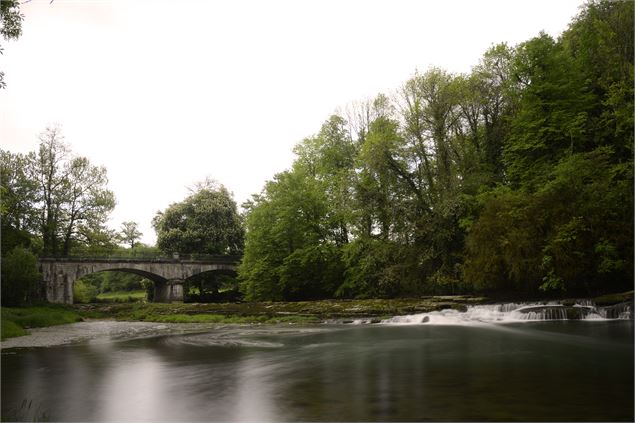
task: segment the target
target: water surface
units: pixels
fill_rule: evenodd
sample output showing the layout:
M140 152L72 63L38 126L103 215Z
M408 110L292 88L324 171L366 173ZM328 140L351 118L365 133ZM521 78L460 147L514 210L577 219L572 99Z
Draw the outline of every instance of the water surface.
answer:
M274 421L286 420L365 421L633 421L633 321L609 321L587 322L559 321L499 325L327 325L310 328L262 328L222 329L200 334L185 334L121 341L85 343L60 347L3 350L2 356L2 417L60 421Z

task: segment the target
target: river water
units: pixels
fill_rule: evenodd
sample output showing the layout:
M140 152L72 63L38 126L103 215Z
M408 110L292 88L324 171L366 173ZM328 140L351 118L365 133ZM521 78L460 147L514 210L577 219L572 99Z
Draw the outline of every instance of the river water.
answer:
M353 325L329 324L309 327L277 326L218 328L201 333L164 334L133 339L96 339L57 347L8 349L2 350L2 420L99 421L633 421L633 320L539 321L502 323L453 314L444 320L433 314L421 324L420 315L390 320L382 324Z

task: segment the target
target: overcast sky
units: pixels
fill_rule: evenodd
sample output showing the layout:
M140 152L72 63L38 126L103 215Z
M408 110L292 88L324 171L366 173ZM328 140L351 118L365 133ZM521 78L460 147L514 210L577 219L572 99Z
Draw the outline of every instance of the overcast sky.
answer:
M292 145L317 132L322 122L338 108L383 92L389 94L417 70L424 71L432 65L453 72L469 72L489 46L502 41L514 45L537 35L542 30L557 37L577 13L582 0L418 1L326 1L244 1L54 0L33 0L21 6L25 17L21 39L1 44L6 48L0 59L0 69L4 70L7 89L0 92L0 144L14 153L36 150L38 134L48 125L59 124L73 151L108 169L109 186L118 199L109 226L118 229L124 220L138 221L146 243L155 243L156 236L150 224L156 212L187 196L187 187L210 176L233 192L238 205L262 189L264 182L292 164Z

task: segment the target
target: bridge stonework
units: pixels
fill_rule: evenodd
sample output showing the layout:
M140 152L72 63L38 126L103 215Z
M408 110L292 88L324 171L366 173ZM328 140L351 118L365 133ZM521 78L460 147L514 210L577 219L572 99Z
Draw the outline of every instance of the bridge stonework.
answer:
M154 302L174 302L183 301L184 295L183 285L185 280L197 274L214 271L235 273L238 260L232 257L221 257L214 259L201 261L191 260L165 259L118 259L50 258L39 258L39 269L42 276L47 301L53 303L73 304L73 288L75 281L89 274L104 271L121 271L140 275L154 282Z

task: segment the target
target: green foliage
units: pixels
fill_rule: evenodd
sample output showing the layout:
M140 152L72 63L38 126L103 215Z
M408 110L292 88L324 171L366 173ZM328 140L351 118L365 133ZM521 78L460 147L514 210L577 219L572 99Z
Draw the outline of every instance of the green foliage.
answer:
M164 212L159 212L153 220L153 225L157 233L157 245L159 249L166 253L235 254L241 252L243 247L244 230L242 226L242 220L237 211L236 204L225 187L208 184L200 187L182 202L172 204Z
M518 46L513 61L512 73L517 83L510 88L515 111L511 116L509 136L505 139L503 161L509 184L481 194L479 206L470 220L462 275L478 289L518 290L529 293L539 291L583 294L616 291L633 285L633 2L590 1L559 40L554 40L544 34Z
M73 157L69 148L63 141L63 137L59 128L53 127L45 130L41 135L38 151L23 155L1 151L2 178L1 189L3 200L1 208L3 238L3 251L16 245L28 246L46 255L67 255L74 249L103 249L113 246L112 235L103 226L115 204L114 194L106 188L107 180L105 168L94 166L85 157ZM37 236L37 243L33 240Z
M57 325L77 322L82 320L81 316L75 311L63 306L48 306L46 307L24 307L16 308L2 307L1 316L3 331L3 337L19 336L26 334L20 328L24 329Z
M391 297L400 293L401 276L398 268L402 259L398 245L371 238L359 238L345 247L343 256L346 267L345 280L336 291L337 297L352 298L374 298Z
M146 300L147 295L145 290L133 290L129 291L117 291L97 294L95 298L96 302L105 302L109 303L111 302L115 303L120 302L141 302Z
M278 174L246 208L247 234L244 259L238 272L247 298L278 300L334 295L345 297L387 297L486 290L532 295L561 292L584 294L622 289L632 283L633 253L633 2L590 1L558 40L544 33L512 48L503 43L490 48L469 75L454 75L435 67L412 76L391 99L383 96L357 104L347 110L348 122L336 115L326 121L318 133L294 148L297 157L291 170Z
M0 323L1 329L1 335L0 340L4 340L9 338L27 335L27 331L22 327L13 321L9 320L5 320L4 317Z
M305 300L327 298L332 297L334 292L341 283L344 270L341 260L339 248L332 244L320 244L297 249L284 258L282 265L278 268L279 278L279 283L283 298L290 300Z
M0 222L2 234L1 241L1 248L3 252L11 251L14 247L19 246L26 248L36 247L35 241L32 234L36 228L37 215L33 205L37 200L37 183L27 175L28 156L20 154L15 154L0 149L0 196L2 200L0 204Z
M95 302L97 297L98 291L95 287L90 284L86 283L81 279L74 282L73 288L73 303L86 303Z
M513 183L528 185L532 187L537 186L543 182L543 177L555 163L565 155L593 148L593 140L590 136L589 117L593 104L593 96L588 87L581 68L560 44L544 33L518 47L514 63L515 76L520 80L518 109L512 120L510 134L504 149L504 158L508 176Z
M479 289L519 289L525 292L546 291L568 291L585 294L596 292L625 289L632 284L633 250L633 194L632 165L611 164L612 149L600 148L589 153L574 154L564 159L552 169L543 187L532 194L502 188L487 195L484 208L479 218L472 226L466 243L467 255L463 275Z
M145 290L146 296L147 301L152 302L154 299L154 283L149 280L145 279L141 281L141 284L144 290Z
M140 239L143 234L138 230L138 223L130 221L122 222L121 229L119 236L122 243L129 244L131 249L135 249L134 248L138 239Z
M291 172L284 172L277 175L274 181L268 182L262 195L254 197L253 201L247 205L246 225L247 231L245 252L239 270L242 288L248 299L266 299L281 300L285 298L285 292L297 292L292 284L301 284L302 280L292 281L298 262L312 263L319 254L315 255L309 250L304 253L298 252L294 258L286 260L295 252L309 246L317 246L324 242L328 232L327 221L328 207L325 194L320 183L308 175L303 167ZM283 288L280 280L283 276L288 288Z
M2 281L1 287L2 291L2 306L13 306L27 304L33 299L38 297L38 283L40 280L40 275L37 269L37 259L35 255L29 251L21 247L15 247L2 258L2 267L1 269Z
M345 116L331 115L316 133L295 146L296 159L291 168L276 175L257 196L245 204L245 216L239 216L228 190L208 181L198 185L186 199L158 213L153 222L161 252L236 254L245 251L239 270L240 289L249 300L304 300L337 296L347 298L391 297L487 290L534 295L545 293L600 293L628 288L633 281L633 159L634 129L633 2L589 1L566 30L557 40L544 33L516 46L493 45L469 74L455 75L435 67L414 75L390 98L384 95L351 106ZM26 155L2 152L2 253L21 248L48 254L117 254L137 257L148 248L137 243L140 234L134 222L125 222L121 236L103 226L115 198L106 188L106 170L92 166L86 159L73 157L57 128L49 128L42 136L39 151ZM120 273L91 274L78 283L78 297L87 298L101 292L146 288L150 299L154 285L138 276ZM237 281L213 274L203 274L189 281L190 300L235 298ZM13 2L3 2L3 18L19 6ZM130 249L118 248L117 242L126 242ZM15 294L24 302L29 296Z
M185 294L184 302L219 302L236 301L242 297L234 272L223 273L219 271L214 271L210 272L204 272L186 279L184 288Z
M117 291L129 291L138 290L143 288L145 279L141 276L136 274L122 271L106 271L89 274L78 280L94 288L97 293L101 293Z
M20 1L16 0L2 0L0 3L0 35L6 40L16 39L20 37L22 33L22 26L23 16L20 12ZM4 80L4 72L0 70L0 89L5 88L6 84ZM0 54L3 54L3 50L0 45Z

